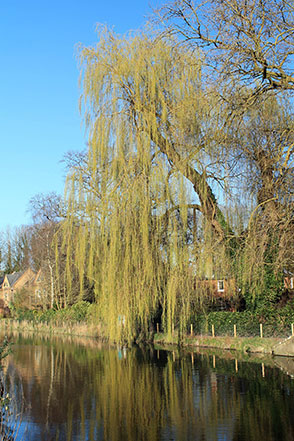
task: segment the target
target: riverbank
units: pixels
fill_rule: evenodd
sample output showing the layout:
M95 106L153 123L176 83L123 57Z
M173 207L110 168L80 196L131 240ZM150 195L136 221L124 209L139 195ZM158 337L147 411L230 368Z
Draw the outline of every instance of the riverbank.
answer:
M203 336L186 336L181 340L181 345L185 347L196 348L206 348L219 349L233 351L238 351L244 353L251 353L288 356L289 357L294 357L294 348L293 337L285 339L277 338L244 337L219 336L217 337ZM178 344L178 340L176 336L169 336L166 334L161 333L159 334L155 334L154 339L154 344L159 344L165 347L174 346Z
M98 338L102 340L100 327L97 325L80 322L72 323L74 322L48 322L48 323L25 320L1 319L0 322L0 329L3 331L10 331L39 333L83 337Z
M186 336L181 339L181 346L189 348L207 348L234 351L245 353L259 354L278 355L294 357L294 338L290 337L286 339L278 338L242 337L219 336L215 337L199 335L197 336ZM102 335L99 325L90 324L81 322L74 323L68 322L55 323L57 322L40 323L26 320L0 319L0 330L6 332L11 332L13 331L22 332L43 333L51 335L70 336L92 338L101 340L105 340ZM154 335L154 345L160 345L169 349L178 345L178 335L169 336L169 334L159 333Z

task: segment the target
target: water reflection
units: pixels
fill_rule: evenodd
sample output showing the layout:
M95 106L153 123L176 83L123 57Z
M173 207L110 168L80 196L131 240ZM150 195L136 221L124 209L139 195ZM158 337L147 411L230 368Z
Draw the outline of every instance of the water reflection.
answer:
M225 360L217 354L204 353L182 354L151 349L146 350L104 347L93 340L86 341L87 345L78 344L72 339L67 340L20 337L14 348L14 353L6 362L4 370L8 388L16 394L20 405L24 403L21 425L17 438L31 441L70 440L140 441L175 440L213 441L218 440L248 440L289 441L294 439L294 383L291 378L273 366L274 360L262 364L248 360L236 359L229 354Z

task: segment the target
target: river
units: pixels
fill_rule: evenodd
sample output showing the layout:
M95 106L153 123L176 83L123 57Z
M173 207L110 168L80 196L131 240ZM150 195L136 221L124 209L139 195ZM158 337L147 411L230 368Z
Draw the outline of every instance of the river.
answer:
M9 393L13 400L9 403L10 416L6 417L6 433L11 427L10 441L42 441L146 441L190 440L201 441L294 441L294 382L290 360L282 358L261 358L246 356L238 357L234 353L202 351L197 353L135 347L130 349L105 346L91 339L84 339L13 335L13 353L4 361L2 374L5 385L5 394Z

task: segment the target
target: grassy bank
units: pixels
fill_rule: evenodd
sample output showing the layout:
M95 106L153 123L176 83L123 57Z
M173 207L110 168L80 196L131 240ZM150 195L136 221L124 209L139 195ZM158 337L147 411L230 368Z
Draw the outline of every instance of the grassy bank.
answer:
M277 355L284 355L294 357L293 348L285 348L284 352L276 354L274 347L285 339L280 338L240 337L220 336L215 337L207 336L184 336L181 340L181 346L186 347L193 351L199 348L208 348L216 350L220 350L237 351L244 354L264 354L271 355L274 353ZM0 319L0 331L3 333L29 333L65 336L93 338L106 341L101 330L99 325L85 322L41 322L26 320ZM179 346L178 336L175 333L172 337L165 333L154 334L154 345L159 345L163 348L169 350Z
M8 329L7 331L29 332L53 334L99 338L103 338L103 332L99 321L96 317L96 306L84 301L81 301L67 308L56 310L52 309L46 310L34 310L11 307L11 318L2 318L0 321L0 330Z
M99 326L92 324L85 323L81 322L71 323L73 322L39 322L27 320L1 319L0 322L0 328L2 331L11 332L15 331L22 332L45 333L47 334L75 336L84 337L101 338Z
M271 338L249 337L233 337L227 336L221 337L199 336L189 337L191 336L182 338L181 345L188 347L194 347L211 348L235 351L240 351L244 353L255 353L272 354L274 346L282 340L279 338ZM169 346L178 344L178 339L177 335L171 336L161 333L159 334L155 334L154 339L154 343Z
M178 331L174 332L172 336L162 332L154 335L154 343L167 346L179 344L183 346L194 348L215 348L224 350L238 351L242 353L251 353L272 354L274 346L291 335L291 324L292 316L285 321L280 320L281 324L278 335L274 332L271 320L265 321L263 325L263 338L257 336L260 327L259 318L249 313L213 312L206 316L202 315L197 316L191 326L190 334L183 334L179 340ZM82 301L64 309L40 311L17 308L11 308L11 319L0 319L0 329L6 331L28 332L85 337L90 337L102 339L106 334L98 317L97 305ZM283 349L286 353L279 354L294 356L294 347ZM215 337L209 335L211 328L215 333Z

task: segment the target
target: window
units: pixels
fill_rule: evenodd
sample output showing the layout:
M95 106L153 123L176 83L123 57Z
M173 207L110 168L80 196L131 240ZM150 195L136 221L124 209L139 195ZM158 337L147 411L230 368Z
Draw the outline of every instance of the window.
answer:
M224 290L224 281L222 280L218 280L217 283L217 288L218 292L223 292Z

